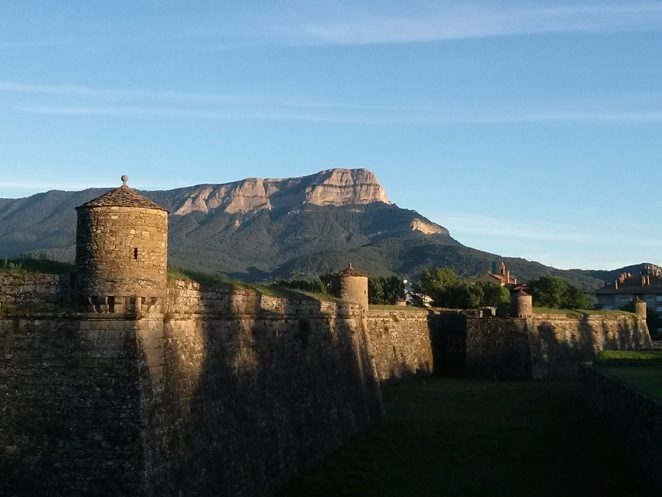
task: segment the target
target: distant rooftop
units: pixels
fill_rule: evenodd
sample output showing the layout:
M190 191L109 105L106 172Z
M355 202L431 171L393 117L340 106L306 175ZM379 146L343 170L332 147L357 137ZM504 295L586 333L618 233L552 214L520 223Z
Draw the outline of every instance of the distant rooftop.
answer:
M622 273L614 283L608 284L604 287L596 291L596 294L643 294L647 293L651 294L662 294L662 275L656 266L645 267L644 273L635 275L628 273Z
M154 202L144 197L127 185L128 177L124 175L121 178L123 183L121 187L112 190L76 208L77 209L83 208L104 207L130 207L162 210L166 210Z

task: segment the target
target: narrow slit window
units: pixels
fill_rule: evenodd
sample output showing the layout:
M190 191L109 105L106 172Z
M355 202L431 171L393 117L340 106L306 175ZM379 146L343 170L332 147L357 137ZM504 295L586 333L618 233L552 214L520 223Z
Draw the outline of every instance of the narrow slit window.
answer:
M134 248L133 253L134 260L137 260L138 258L138 248Z

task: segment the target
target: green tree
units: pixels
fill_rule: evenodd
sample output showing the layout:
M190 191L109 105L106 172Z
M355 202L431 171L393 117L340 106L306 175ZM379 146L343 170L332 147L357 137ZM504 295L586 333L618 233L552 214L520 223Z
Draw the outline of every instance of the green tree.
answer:
M372 304L394 304L396 300L404 298L404 285L401 279L396 276L387 277L369 278L368 282L369 290L369 302Z
M388 302L392 304L401 299L405 298L405 289L403 281L399 277L395 276L391 276L384 279L383 285L384 289L384 295Z
M368 288L369 304L383 304L385 299L384 300L383 278L368 278Z
M577 309L582 308L586 309L591 307L591 303L584 293L566 282L560 278L552 275L545 275L535 280L529 281L528 286L533 296L535 305L557 308Z
M464 284L465 300L462 307L467 308L474 308L479 307L484 304L484 300L485 296L482 286L475 283L471 284Z
M454 307L459 299L459 282L456 274L451 268L445 267L440 268L428 269L423 271L421 278L421 288L423 292L431 297L435 306L446 307Z
M564 296L562 304L564 308L579 309L588 309L593 306L590 301L584 293L580 290L571 285L567 284L567 288Z
M480 305L487 306L501 307L510 304L510 293L507 288L496 283L488 282L475 282L482 288L483 294L483 298Z
M563 298L567 285L561 278L550 275L545 275L535 280L529 281L528 286L532 293L534 301L537 305L547 307L562 308Z

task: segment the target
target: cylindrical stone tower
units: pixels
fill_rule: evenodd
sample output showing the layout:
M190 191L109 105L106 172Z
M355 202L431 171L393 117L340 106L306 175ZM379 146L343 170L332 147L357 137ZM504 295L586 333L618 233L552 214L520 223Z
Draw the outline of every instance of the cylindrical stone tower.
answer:
M93 306L98 311L120 312L127 298L139 297L141 302L155 303L165 296L167 272L167 251L168 217L167 211L127 186L127 176L122 176L122 186L76 208L77 212L77 226L76 243L77 291L82 302Z
M350 263L347 268L336 275L333 282L334 289L334 293L337 297L355 302L361 305L364 309L368 310L368 278L354 269Z
M520 288L519 290L511 294L511 313L512 317L516 317L523 318L533 316L533 305L532 296Z
M636 315L644 319L648 318L647 317L647 305L646 301L641 298L637 296L638 297L635 297L633 301L634 305L634 311Z

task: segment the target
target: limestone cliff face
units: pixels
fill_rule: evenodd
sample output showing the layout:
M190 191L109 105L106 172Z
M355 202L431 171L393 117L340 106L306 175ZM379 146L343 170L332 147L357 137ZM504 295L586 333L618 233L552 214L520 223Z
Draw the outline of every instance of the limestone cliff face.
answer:
M239 182L221 185L209 186L202 186L190 192L174 214L182 215L198 211L206 213L217 208L221 208L229 213L247 212L252 210L265 209L270 209L271 205L265 189L264 180L258 179L247 179Z
M281 179L263 179L253 178L223 185L204 185L187 189L186 196L179 204L173 214L184 215L193 212L208 212L215 209L221 209L230 214L241 213L278 207L294 208L303 204L310 204L322 206L334 205L339 206L377 202L390 203L384 190L373 173L364 169L331 169L310 176Z
M410 227L412 231L419 231L425 234L449 234L448 230L434 223L421 219L415 219L411 221Z
M331 205L364 204L375 202L390 203L384 190L378 182L376 176L370 171L363 169L334 169L320 172L315 180L306 190L306 202L318 205Z

